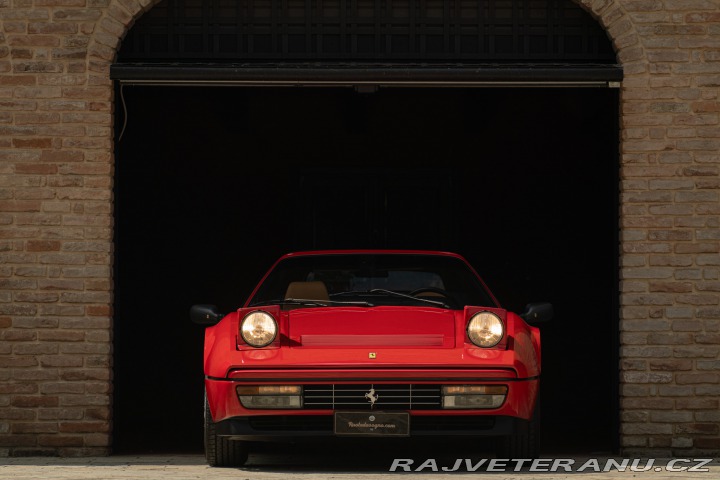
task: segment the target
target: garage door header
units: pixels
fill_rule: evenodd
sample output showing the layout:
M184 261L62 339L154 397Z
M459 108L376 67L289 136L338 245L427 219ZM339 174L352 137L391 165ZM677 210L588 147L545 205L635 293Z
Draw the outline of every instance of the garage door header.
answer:
M267 86L459 86L475 87L488 86L618 86L623 77L622 67L615 65L526 64L490 65L381 65L291 64L114 64L111 68L111 77L122 84L165 85L234 85Z
M373 85L392 86L421 85L476 86L502 84L541 85L601 85L622 80L622 75L611 42L602 28L589 14L571 0L496 1L396 0L325 0L321 2L297 0L163 0L139 18L123 40L116 64L112 66L111 77L124 83L163 84L336 85Z

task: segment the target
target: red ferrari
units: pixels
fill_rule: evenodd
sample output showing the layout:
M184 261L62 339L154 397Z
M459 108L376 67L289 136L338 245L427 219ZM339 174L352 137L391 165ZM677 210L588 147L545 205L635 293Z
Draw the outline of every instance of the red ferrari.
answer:
M205 453L210 466L239 466L247 461L250 442L300 440L315 437L361 437L482 436L495 437L498 457L507 458L535 458L538 454L539 415L536 407L541 369L540 330L534 325L552 318L553 310L549 303L529 303L522 315L503 309L473 267L459 254L433 251L350 250L301 252L284 255L270 268L241 308L224 315L213 305L194 305L190 312L191 320L206 327L204 349L205 399Z

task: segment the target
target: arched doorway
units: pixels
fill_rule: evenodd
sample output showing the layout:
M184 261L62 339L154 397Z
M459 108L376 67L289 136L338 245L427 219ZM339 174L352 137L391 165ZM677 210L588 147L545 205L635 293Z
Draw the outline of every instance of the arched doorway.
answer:
M457 250L473 261L509 308L520 309L525 301L551 299L558 310L558 320L545 328L543 409L547 451L610 451L617 441L617 89L611 88L622 77L607 37L594 20L570 0L471 2L241 2L163 1L143 16L128 33L112 71L123 108L118 108L116 161L115 440L116 452L201 449L200 416L202 330L187 321L187 306L205 301L235 307L273 259L286 251L311 248L382 246ZM144 409L148 396L169 398L162 411ZM149 425L158 433L148 439Z

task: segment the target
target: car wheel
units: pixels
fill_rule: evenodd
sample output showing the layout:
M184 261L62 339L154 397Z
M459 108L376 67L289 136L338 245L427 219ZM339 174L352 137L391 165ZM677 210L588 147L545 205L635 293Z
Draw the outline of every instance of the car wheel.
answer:
M231 467L244 465L248 458L248 450L245 442L230 440L217 435L216 430L216 426L212 419L208 402L207 395L205 395L204 404L204 443L207 462L211 467Z
M533 417L528 424L526 432L498 438L496 445L496 454L498 458L509 459L535 459L539 458L540 422L539 405L535 410Z

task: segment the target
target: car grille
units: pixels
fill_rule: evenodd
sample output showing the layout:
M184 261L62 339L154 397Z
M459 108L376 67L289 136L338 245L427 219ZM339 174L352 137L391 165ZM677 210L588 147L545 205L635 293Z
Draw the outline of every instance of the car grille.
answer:
M325 385L303 385L303 400L305 409L323 409L392 410L416 410L441 409L441 385L413 384L327 384ZM367 396L373 388L375 401L374 406Z

